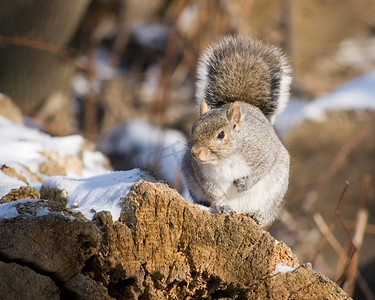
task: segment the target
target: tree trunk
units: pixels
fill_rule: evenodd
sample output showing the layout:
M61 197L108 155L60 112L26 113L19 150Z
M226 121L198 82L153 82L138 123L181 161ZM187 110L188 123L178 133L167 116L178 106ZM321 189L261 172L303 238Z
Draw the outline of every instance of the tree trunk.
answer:
M53 94L60 93L69 94L69 88L74 69L73 63L64 57L62 49L67 46L77 28L82 17L85 12L90 0L78 0L74 1L58 0L14 0L10 1L0 0L0 92L7 94L26 112L31 112L40 107L47 98Z

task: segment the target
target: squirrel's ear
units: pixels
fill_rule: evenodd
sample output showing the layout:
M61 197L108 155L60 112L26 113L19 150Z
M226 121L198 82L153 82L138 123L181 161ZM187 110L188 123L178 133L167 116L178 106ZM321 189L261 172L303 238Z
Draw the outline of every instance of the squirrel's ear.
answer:
M205 99L203 99L200 106L200 115L202 115L206 113L209 109Z
M234 130L238 130L238 125L240 124L242 115L241 108L238 102L234 102L228 110L227 115L228 120L233 123L233 128Z

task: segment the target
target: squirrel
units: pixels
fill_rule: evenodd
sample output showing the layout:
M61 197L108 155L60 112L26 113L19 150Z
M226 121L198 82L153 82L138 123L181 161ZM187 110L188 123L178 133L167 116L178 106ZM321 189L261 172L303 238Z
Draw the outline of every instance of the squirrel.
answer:
M202 55L198 62L195 98L200 108L200 118L194 122L192 128L189 149L184 156L181 169L188 190L195 203L210 207L210 211L220 213L243 213L249 215L262 227L270 224L276 219L281 208L288 187L290 158L288 152L278 137L272 125L276 114L283 110L288 100L291 80L291 70L285 56L279 48L267 45L258 40L240 36L236 37L228 36L210 46Z

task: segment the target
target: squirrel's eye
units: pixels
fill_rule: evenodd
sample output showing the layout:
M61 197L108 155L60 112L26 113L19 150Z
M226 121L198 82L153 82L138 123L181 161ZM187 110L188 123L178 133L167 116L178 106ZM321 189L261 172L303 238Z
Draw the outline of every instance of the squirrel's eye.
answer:
M221 131L217 136L218 139L222 139L226 136L225 135L224 131Z

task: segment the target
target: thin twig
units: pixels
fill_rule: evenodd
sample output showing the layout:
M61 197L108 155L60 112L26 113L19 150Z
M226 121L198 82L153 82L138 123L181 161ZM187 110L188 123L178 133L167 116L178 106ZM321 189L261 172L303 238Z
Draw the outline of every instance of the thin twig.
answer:
M341 245L330 230L328 226L320 213L316 213L312 216L319 229L324 236L327 236L327 240L332 247L336 252L339 256L342 252L343 253L345 254L345 259L347 259L347 257L344 248Z
M352 236L349 230L345 225L340 215L341 208L346 191L350 184L349 181L346 181L346 185L343 192L335 211L335 216L340 223L346 234L350 243L349 258L350 259L347 266L345 267L341 276L339 277L338 282L341 282L345 274L350 262L357 250L357 249L353 242Z
M329 229L326 234L325 234L321 240L315 253L312 260L314 262L322 250L327 240L327 238L328 232L333 232L333 230L336 224L337 220L338 213L341 208L342 203L345 195L349 186L349 182L347 181L343 190L340 197L335 209L335 214L330 223L329 228Z
M10 45L14 45L40 50L56 54L63 58L69 62L74 64L76 63L72 60L74 52L72 49L65 49L59 46L41 41L28 39L29 38L15 37L7 37L0 34L0 44L2 47Z
M340 282L339 281L346 268L348 264L348 258L347 253L349 252L351 244L349 240L347 238L345 241L345 245L343 249L343 252L340 254L338 262L336 267L335 280L336 282Z
M358 262L359 254L359 250L362 246L364 233L368 218L368 211L364 209L360 209L357 215L356 228L355 233L353 239L353 243L356 249L355 253L350 261L347 274L347 278L344 284L344 289L348 294L349 296L353 297L355 285L356 273Z

